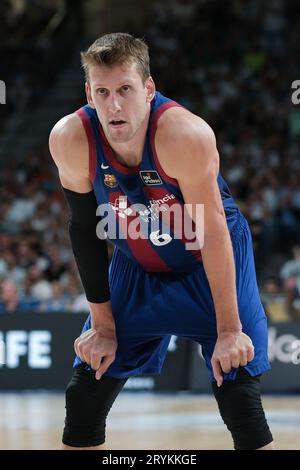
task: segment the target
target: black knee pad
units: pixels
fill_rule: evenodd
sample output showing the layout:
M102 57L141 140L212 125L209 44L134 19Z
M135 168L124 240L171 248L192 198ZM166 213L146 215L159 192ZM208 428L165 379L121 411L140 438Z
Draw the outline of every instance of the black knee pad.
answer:
M224 381L221 387L217 387L216 381L212 383L213 391L219 406L220 413L224 422L232 435L234 443L235 450L252 450L257 449L272 442L273 438L266 420L261 401L260 386L260 376L252 377L244 368L240 368L235 381Z
M99 381L95 379L95 373L85 370L84 366L78 366L74 371L73 376L66 389L66 414L64 431L62 440L64 444L75 447L86 447L99 445L105 443L105 433L106 419L109 411L117 396L123 387L127 379L119 379L103 376Z

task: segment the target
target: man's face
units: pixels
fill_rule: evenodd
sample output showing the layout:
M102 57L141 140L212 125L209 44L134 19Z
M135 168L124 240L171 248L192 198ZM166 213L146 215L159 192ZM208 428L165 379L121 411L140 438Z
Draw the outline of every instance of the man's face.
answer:
M144 85L135 63L119 65L111 67L97 65L89 67L89 81L86 85L86 91L89 104L96 109L98 117L106 135L110 141L117 143L122 143L130 141L135 135L138 130L145 119L149 105L155 93L155 87L152 78L148 78Z

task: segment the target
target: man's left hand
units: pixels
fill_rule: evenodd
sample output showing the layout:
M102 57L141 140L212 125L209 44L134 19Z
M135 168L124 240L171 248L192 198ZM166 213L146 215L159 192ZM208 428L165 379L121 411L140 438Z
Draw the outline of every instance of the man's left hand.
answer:
M244 366L254 358L254 348L251 339L241 331L236 332L225 332L219 333L218 337L211 360L214 376L217 382L219 388L223 382L223 373L229 373L232 368L237 368L241 366Z

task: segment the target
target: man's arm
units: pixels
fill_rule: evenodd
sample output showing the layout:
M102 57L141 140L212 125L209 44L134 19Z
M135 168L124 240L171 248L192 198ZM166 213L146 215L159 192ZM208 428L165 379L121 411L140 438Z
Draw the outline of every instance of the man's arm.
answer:
M117 345L115 333L115 325L109 300L108 275L108 264L107 247L105 241L98 239L96 233L96 213L97 203L89 177L89 162L88 145L83 127L80 119L77 115L73 114L60 120L52 129L49 140L49 147L54 161L58 169L60 180L70 209L69 232L74 255L90 308L92 321L92 328L75 340L75 351L79 357L96 371L96 378L100 378L114 360Z
M218 338L212 359L212 364L215 377L219 386L223 383L222 372L229 372L232 367L238 367L253 359L253 348L250 338L243 333L238 311L235 275L235 266L231 240L227 224L217 180L219 169L219 156L217 151L214 133L208 125L201 119L185 110L177 108L168 110L162 118L166 117L158 128L156 138L156 146L161 165L166 173L178 181L185 203L193 205L192 217L195 223L195 204L204 204L204 245L201 251L204 266L212 294L216 313Z

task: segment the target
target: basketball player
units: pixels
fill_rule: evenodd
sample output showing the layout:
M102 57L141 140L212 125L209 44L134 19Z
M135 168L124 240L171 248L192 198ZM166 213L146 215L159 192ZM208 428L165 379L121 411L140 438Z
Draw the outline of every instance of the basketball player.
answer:
M104 449L106 416L128 377L146 373L159 373L164 361L171 335L186 337L201 344L212 386L223 419L232 435L235 449L273 449L273 440L261 405L259 376L270 368L267 356L267 322L258 293L249 228L219 171L219 158L213 131L202 119L156 91L154 82L150 74L148 48L145 42L122 32L99 37L81 56L86 76L87 105L60 120L50 134L50 147L70 209L69 231L74 254L91 312L75 345L76 356L73 376L66 390L66 416L63 440L63 449ZM167 215L175 206L183 209L185 203L190 206L189 215L196 226L196 206L204 205L204 243L201 249L188 249L184 235L178 237L178 228ZM101 226L116 245L109 270L106 241L96 235L96 207L104 203L118 229L118 236L114 237L108 224ZM128 222L137 221L141 236L137 237L130 234ZM145 208L139 211L132 209L138 204Z

